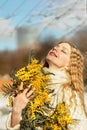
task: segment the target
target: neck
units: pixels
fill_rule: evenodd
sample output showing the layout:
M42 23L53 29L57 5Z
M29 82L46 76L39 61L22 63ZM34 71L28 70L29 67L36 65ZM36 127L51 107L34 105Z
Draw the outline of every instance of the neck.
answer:
M49 69L52 70L57 70L55 71L60 70L65 70L64 67L59 67L55 65L49 65Z

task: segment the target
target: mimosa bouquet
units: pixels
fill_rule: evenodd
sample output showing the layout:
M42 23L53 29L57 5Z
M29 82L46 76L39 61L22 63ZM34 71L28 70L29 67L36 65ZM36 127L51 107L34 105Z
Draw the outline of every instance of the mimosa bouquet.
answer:
M33 99L29 101L29 102L25 108L23 109L22 114L22 119L20 122L20 129L23 130L37 130L40 128L43 130L65 130L67 129L67 125L75 122L75 120L71 118L68 107L66 105L64 102L57 105L56 108L52 108L50 105L51 98L49 98L49 94L52 93L52 90L48 89L50 87L46 87L50 85L50 79L51 81L50 75L53 74L45 71L44 71L43 67L36 58L32 57L34 58L30 58L30 61L28 65L20 69L14 73L13 73L12 77L13 81L13 85L11 86L4 86L4 90L5 94L9 94L9 102L12 107L12 96L16 96L20 91L18 87L18 84L19 86L22 81L24 84L22 91L29 85L32 84L32 88L33 86L35 89L35 95Z

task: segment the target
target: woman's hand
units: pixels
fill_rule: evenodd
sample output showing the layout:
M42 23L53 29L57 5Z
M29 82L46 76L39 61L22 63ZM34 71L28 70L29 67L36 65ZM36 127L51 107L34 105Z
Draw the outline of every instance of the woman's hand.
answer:
M34 88L30 89L31 87L31 85L29 85L24 91L20 93L14 98L13 103L13 110L17 111L18 112L22 111L23 107L24 109L25 107L29 101L30 99L30 98L34 92ZM19 87L22 88L23 88L23 81Z
M17 95L13 100L13 105L12 114L12 118L11 125L14 126L20 122L22 110L23 110L29 101L31 99L33 98L31 98L35 90L34 88L30 89L31 87L31 85L29 85L24 91L18 94ZM24 89L23 88L23 82L22 82L19 87L20 90Z

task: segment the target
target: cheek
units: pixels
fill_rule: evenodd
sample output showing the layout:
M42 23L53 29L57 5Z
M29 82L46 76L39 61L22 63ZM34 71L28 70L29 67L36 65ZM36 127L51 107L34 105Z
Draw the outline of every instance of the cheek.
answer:
M62 61L63 63L68 64L69 64L70 59L71 58L67 56L63 56Z
M61 65L68 65L70 60L70 58L66 56L60 56L60 60L59 58L58 60Z

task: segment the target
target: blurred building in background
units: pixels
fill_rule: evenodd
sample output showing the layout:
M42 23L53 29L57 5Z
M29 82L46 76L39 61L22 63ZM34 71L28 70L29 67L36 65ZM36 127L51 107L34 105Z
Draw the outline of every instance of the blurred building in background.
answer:
M38 28L34 26L24 26L26 27L21 27L17 28L17 44L19 49L26 48L26 47L30 48L28 47L32 48L36 48L37 47L36 44L40 42L40 38L38 37L40 32L39 33L39 28Z

